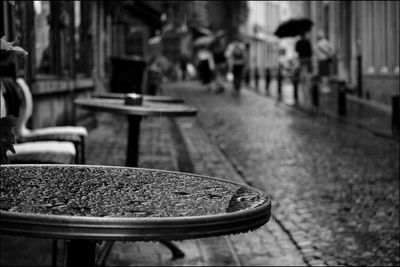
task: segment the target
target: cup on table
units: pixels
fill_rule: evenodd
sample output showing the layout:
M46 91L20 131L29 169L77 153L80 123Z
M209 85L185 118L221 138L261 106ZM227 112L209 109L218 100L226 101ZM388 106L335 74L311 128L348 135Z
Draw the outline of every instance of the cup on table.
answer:
M124 99L125 101L125 105L136 106L142 105L143 99L142 95L134 93L130 93L126 95Z

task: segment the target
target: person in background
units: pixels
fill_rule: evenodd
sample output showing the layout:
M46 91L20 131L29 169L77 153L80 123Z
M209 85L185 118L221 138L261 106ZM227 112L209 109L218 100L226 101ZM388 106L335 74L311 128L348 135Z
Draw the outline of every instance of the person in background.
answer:
M239 96L240 92L243 74L247 63L247 58L246 47L242 42L238 40L234 40L233 42L228 45L225 55L228 60L228 65L229 71L233 76L233 92L234 96Z
M334 50L332 45L331 44L327 39L323 31L318 31L317 35L318 43L317 41L316 55L318 62L318 74L321 80L321 91L326 93L330 91L328 84L328 78L330 74L330 70L334 54Z
M211 91L212 87L212 83L214 76L215 65L211 51L206 47L200 47L197 53L197 62L199 77L202 84L206 86L207 91Z
M192 62L189 61L187 64L187 72L188 80L192 80L196 78L197 74L196 69L192 63Z
M227 60L225 56L225 52L226 42L224 37L221 37L216 40L211 46L211 50L213 55L213 59L215 64L215 77L216 93L221 93L225 91L224 83L227 71Z
M304 32L296 43L295 46L295 51L297 52L299 63L299 73L300 81L304 83L304 82L309 83L313 69L312 66L312 53L313 55L312 47L311 43L309 39L309 32Z
M181 74L181 77L182 81L186 81L187 79L187 66L188 60L186 55L182 54L179 61L179 64L182 76Z

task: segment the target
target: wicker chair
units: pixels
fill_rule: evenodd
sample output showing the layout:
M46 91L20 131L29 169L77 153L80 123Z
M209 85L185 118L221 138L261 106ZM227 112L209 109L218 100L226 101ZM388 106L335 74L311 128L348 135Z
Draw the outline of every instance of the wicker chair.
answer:
M17 142L22 143L35 141L65 141L72 142L75 146L77 160L76 158L75 163L85 164L85 138L88 133L85 127L77 126L59 126L42 128L31 130L26 127L26 124L32 114L33 106L33 102L31 93L29 87L23 78L17 78L15 79L4 79L3 81L7 92L16 95L17 103L13 104L19 107L17 111L18 115L15 116L18 117L16 128Z
M15 154L7 150L7 157L11 165L12 164L78 164L78 158L76 155L76 147L72 142L64 141L39 141L31 142L25 141L27 142L14 144ZM0 106L1 108L0 117L6 116L9 112L8 108L12 108L10 104L5 99L3 95L3 78L1 81L1 89L0 93L1 99ZM56 266L57 261L58 241L57 239L53 239L52 266Z

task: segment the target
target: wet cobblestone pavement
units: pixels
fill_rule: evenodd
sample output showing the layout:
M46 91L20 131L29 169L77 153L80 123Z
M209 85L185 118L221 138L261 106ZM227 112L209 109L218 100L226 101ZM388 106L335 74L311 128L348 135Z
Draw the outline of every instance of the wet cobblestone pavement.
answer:
M207 92L196 82L169 84L164 89L165 94L183 98L187 104L199 107L198 117L174 119L152 118L142 120L139 167L182 171L224 178L239 182L246 182L271 194L273 198L273 216L270 222L256 231L240 235L181 241L176 243L187 255L182 259L171 259L170 250L156 242L116 242L106 262L106 266L189 266L284 266L399 265L399 143L373 135L366 131L323 117L308 115L249 91L243 91L240 99L234 99L229 90L219 95ZM111 165L118 166L125 164L127 123L124 116L112 116L106 113L98 113L98 127L90 131L87 141L87 164ZM29 265L48 266L51 261L51 239L16 238L1 236L1 266ZM59 245L59 266L63 263L63 244ZM177 138L178 131L182 136ZM183 141L185 149L181 148Z
M199 108L198 120L210 137L230 160L241 175L251 185L272 193L273 201L273 213L300 250L307 265L399 265L399 143L372 135L367 131L325 117L311 116L245 90L241 92L240 98L234 98L229 90L219 95L207 92L196 82L170 84L163 90L166 94L183 98L188 105L193 105Z
M116 242L106 262L106 266L167 266L291 266L306 265L299 251L290 239L289 235L284 231L275 220L271 219L266 225L255 231L244 234L181 241L176 243L185 253L185 257L181 259L171 259L171 255L167 248L156 242L147 243L143 242ZM230 163L218 148L211 141L200 127L195 118L168 119L164 118L149 118L143 120L141 129L139 167L182 171L218 177L241 183L244 183L243 179L239 176ZM88 140L87 164L119 165L124 164L126 139L126 125L124 117L105 114L97 117L99 127L90 132ZM182 155L182 143L184 143L186 154ZM176 137L178 131L182 139Z

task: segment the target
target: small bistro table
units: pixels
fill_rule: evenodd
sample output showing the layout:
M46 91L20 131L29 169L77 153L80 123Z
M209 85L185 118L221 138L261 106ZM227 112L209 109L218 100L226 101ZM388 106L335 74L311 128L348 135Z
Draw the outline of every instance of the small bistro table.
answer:
M94 111L100 111L126 115L128 120L128 140L127 151L126 166L131 167L137 167L138 163L140 127L141 118L145 116L167 116L171 117L182 116L194 116L198 113L196 108L180 104L162 103L158 102L148 101L140 95L134 94L128 94L129 97L122 99L112 99L90 98L76 99L73 103L79 107Z
M267 223L271 215L271 200L267 194L253 187L216 178L185 173L137 168L85 165L2 165L0 169L2 180L0 187L0 234L6 234L70 240L67 252L67 266L94 266L96 254L96 241L157 241L180 240L243 233L257 228Z

